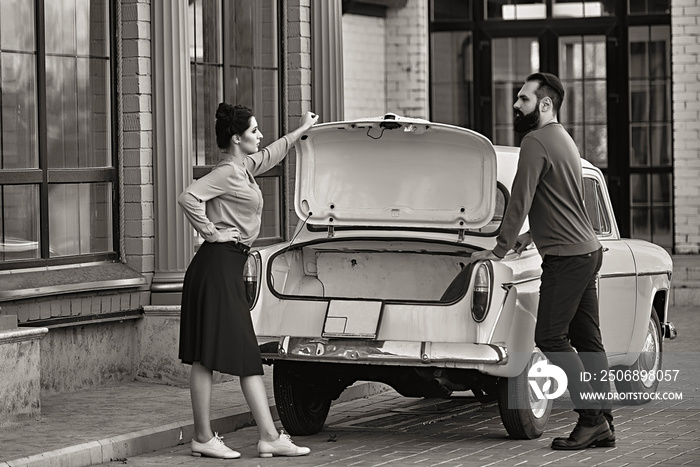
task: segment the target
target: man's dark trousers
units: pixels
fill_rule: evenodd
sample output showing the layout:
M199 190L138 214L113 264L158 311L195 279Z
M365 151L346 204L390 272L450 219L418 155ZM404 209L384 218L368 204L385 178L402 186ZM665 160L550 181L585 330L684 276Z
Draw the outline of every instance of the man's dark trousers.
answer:
M596 392L605 395L610 391L609 381L602 381L600 376L609 368L600 332L598 298L596 287L596 278L602 263L602 248L591 253L575 256L562 256L546 255L543 259L538 314L535 333L535 343L551 362L564 370L568 379L568 388L575 410L579 415L579 423L588 426L599 425L605 419L612 423L611 401L583 399L581 394ZM585 371L599 376L590 382L583 381L582 374Z

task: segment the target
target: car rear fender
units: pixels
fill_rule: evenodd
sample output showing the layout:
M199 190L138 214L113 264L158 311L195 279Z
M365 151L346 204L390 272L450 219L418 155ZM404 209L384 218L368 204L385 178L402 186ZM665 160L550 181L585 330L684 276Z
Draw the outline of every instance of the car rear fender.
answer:
M539 281L537 277L530 280L519 281L515 283L505 283L501 286L505 292L504 298L498 305L498 317L494 327L490 343L504 345L508 352L508 363L504 365L482 365L480 370L490 375L511 377L520 374L528 362L535 347L534 338L536 319L536 313L539 290Z
M663 248L645 241L630 239L624 239L625 242L633 253L636 271L636 310L634 326L630 340L628 353L618 356L612 356L611 365L632 365L636 360L645 342L651 313L657 313L659 320L662 324L668 321L668 296L671 285L671 279L673 268L672 258Z
M610 365L613 366L621 365L628 366L633 364L639 357L641 351L646 341L650 318L652 313L656 313L662 326L667 321L668 307L668 285L662 276L648 276L640 275L638 278L638 293L642 288L647 290L643 292L644 300L638 297L637 304L637 314L628 352L620 356L613 356L610 360Z

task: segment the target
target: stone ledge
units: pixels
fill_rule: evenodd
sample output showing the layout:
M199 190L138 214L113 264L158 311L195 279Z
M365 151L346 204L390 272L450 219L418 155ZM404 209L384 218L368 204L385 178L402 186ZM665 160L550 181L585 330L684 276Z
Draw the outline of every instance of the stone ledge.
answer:
M122 263L114 262L92 263L23 270L13 270L0 272L0 301L9 301L34 297L109 289L136 288L148 285L146 278L141 274Z
M40 328L20 329L5 331L0 331L0 345L5 344L40 339L49 332L48 328Z

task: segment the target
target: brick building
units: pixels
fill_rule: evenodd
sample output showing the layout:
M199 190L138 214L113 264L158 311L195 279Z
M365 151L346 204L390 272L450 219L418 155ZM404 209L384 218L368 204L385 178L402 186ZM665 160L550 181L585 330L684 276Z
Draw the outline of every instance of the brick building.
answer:
M135 377L182 384L188 371L176 359L180 285L197 241L176 204L177 194L216 161L212 114L221 100L252 105L268 142L294 128L303 111L315 110L324 122L390 112L471 127L502 144L516 144L508 122L512 94L532 67L558 72L567 59L584 71L570 76L571 96L582 96L577 90L599 90L599 100L579 107L605 108L593 116L569 114L572 132L606 141L604 154L582 145L584 156L601 163L611 182L623 232L659 243L679 254L700 252L700 104L700 0L587 2L566 0L236 0L109 0L89 2L0 2L0 325L0 393L15 395L13 415L37 413L41 393L64 392ZM267 199L259 246L289 239L297 220L292 205L295 166L293 153L283 164L258 179ZM660 150L638 161L628 150L640 141ZM634 74L639 59L645 64L639 76ZM9 412L10 399L0 411Z
M673 121L674 127L673 140L674 146L673 159L675 184L674 182L675 227L674 246L675 252L681 254L687 253L698 254L700 245L700 187L697 182L700 177L700 146L696 142L700 137L700 0L681 0L672 2L672 46L673 78Z

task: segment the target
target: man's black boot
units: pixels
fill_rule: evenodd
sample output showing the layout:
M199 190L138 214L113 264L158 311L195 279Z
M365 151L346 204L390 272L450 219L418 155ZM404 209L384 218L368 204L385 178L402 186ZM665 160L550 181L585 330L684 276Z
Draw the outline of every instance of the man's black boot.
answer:
M592 447L605 447L609 448L616 447L615 428L614 429L612 410L608 408L609 409L603 409L603 415L606 421L608 422L612 436L608 438L596 442Z
M594 445L591 446L594 447L615 447L616 445L615 430L613 424L609 424L610 429L611 433L611 436L602 440L598 441L596 441Z
M551 448L557 450L576 450L585 449L589 447L594 447L600 442L614 436L610 430L608 422L604 421L594 426L586 426L578 423L568 438L555 438L552 443Z

